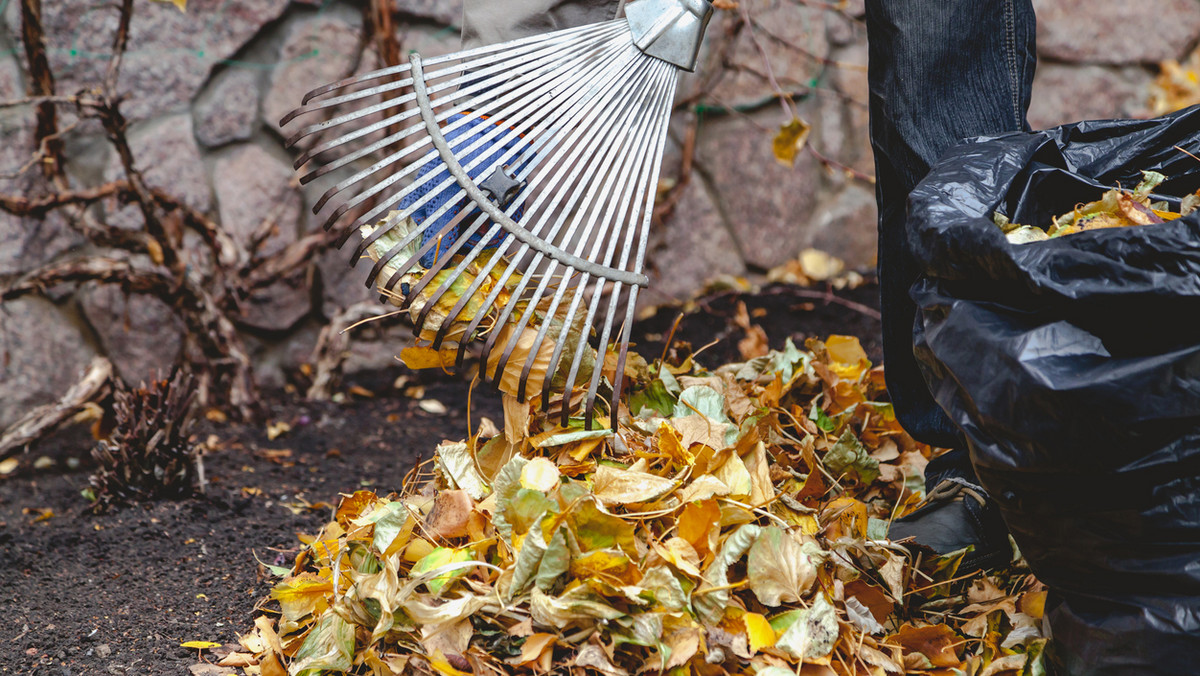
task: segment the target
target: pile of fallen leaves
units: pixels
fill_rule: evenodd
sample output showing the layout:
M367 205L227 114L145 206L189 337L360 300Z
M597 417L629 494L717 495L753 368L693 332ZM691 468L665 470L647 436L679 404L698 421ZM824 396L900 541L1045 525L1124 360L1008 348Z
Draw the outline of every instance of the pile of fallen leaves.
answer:
M1143 171L1143 179L1132 192L1116 188L1106 191L1099 200L1077 206L1071 211L1060 216L1046 229L1034 226L1011 223L1007 217L998 213L994 214L994 221L1005 233L1009 241L1015 244L1025 244L1097 229L1138 226L1162 223L1188 215L1200 207L1200 191L1182 199L1179 212L1173 212L1165 201L1152 202L1150 193L1166 179L1162 173Z
M1046 591L1019 562L993 575L959 576L955 571L965 551L942 557L914 554L886 539L888 523L919 502L924 467L933 451L903 433L885 396L882 369L873 367L855 337L834 336L709 371L688 357L678 364L629 360L614 432L608 419L593 430L574 417L567 426L506 394L503 428L489 422L466 441L443 443L397 494L382 496L363 491L344 497L327 526L305 543L291 568L271 568L282 579L262 606L263 614L226 662L265 676L335 674L640 674L972 674L1044 674L1041 623Z

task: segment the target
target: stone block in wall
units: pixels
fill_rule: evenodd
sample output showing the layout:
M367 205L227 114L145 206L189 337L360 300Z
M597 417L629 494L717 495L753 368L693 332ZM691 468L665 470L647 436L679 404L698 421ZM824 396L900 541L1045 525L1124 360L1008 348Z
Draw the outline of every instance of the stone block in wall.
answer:
M91 285L79 294L80 306L88 323L94 330L106 355L113 364L117 374L128 383L134 384L153 379L160 373L165 375L176 361L182 348L185 327L172 309L156 297L140 294L127 295L117 285Z
M140 171L149 187L161 189L201 213L208 213L212 207L212 195L202 157L193 134L192 115L185 113L163 117L135 128L127 135L135 162L134 167ZM108 224L126 228L140 228L144 226L144 219L137 205L120 205L114 198L106 201ZM125 174L114 152L105 173L105 180L124 178Z
M278 130L279 121L285 115L300 106L304 95L316 87L341 79L352 73L359 58L360 24L339 15L319 14L294 23L289 29L280 52L279 61L271 74L269 87L263 99L262 118L269 129ZM304 124L320 121L312 116L302 118ZM288 128L299 127L295 123Z
M198 97L193 110L196 138L207 147L216 147L230 142L249 139L258 122L260 95L260 72L252 69L232 66L215 77Z
M1028 118L1032 129L1043 129L1080 120L1122 118L1145 114L1150 75L1139 67L1118 68L1094 65L1082 66L1044 63L1039 66L1035 77Z
M394 7L398 12L435 21L446 26L460 26L462 18L463 0L394 0Z
M813 217L822 180L822 167L808 152L799 153L794 167L783 166L774 157L771 144L780 124L780 113L775 107L752 116L731 116L706 122L699 128L696 159L711 178L714 197L729 221L747 264L768 269L787 261L801 250L803 231Z
M0 304L0 429L5 428L33 407L57 400L79 379L95 351L84 339L79 328L54 304L41 298L25 297Z
M648 258L647 273L651 280L649 288L639 294L639 306L655 305L672 300L689 298L709 280L720 275L743 275L746 269L739 253L739 247L704 185L702 177L694 173L672 215L661 228L653 233Z
M825 10L816 6L773 0L744 0L753 22L753 29L744 25L737 35L727 58L731 66L726 68L711 91L711 100L727 105L754 103L774 95L766 75L766 68L759 46L764 51L776 79L785 91L793 92L805 90L822 71L821 59L827 56L830 48L827 36ZM708 30L715 38L725 30L724 26L740 20L737 10L717 14Z
M214 64L235 54L265 25L279 17L288 4L288 0L246 0L234 3L223 0L190 0L184 13L169 3L135 2L127 49L122 64L118 90L124 98L122 111L129 120L144 119L185 107L201 88ZM76 4L70 9L49 3L43 17L47 41L47 52L60 94L96 88L104 78L118 21L118 6ZM19 2L10 2L5 17L15 43L20 43Z
M807 246L826 252L844 261L849 270L874 270L877 256L877 209L873 187L850 182L819 210L814 221L806 234Z
M28 271L48 262L58 255L82 243L82 238L71 229L60 214L53 211L40 218L19 217L0 211L0 275L10 275ZM0 194L12 196L38 197L53 191L41 174L38 166L30 164L36 148L32 117L0 116L0 138L5 139L0 145Z
M274 220L274 228L259 250L259 256L275 255L297 239L297 225L301 204L300 196L290 185L294 173L289 165L256 145L245 145L234 149L216 161L213 172L213 181L218 201L221 226L243 245L247 245L268 219ZM241 322L251 327L272 331L288 330L311 310L310 290L305 278L282 281L257 292L242 304Z
M1033 0L1038 20L1037 48L1041 56L1069 62L1115 64L1156 63L1165 59L1179 59L1200 37L1200 0L1140 0L1136 2L1097 2L1093 0Z
M368 287L366 283L372 263L369 259L360 260L354 269L349 266L359 239L353 236L341 249L332 249L321 254L317 261L322 281L322 299L325 306L324 313L327 318L342 309L361 301L373 299L379 297L373 286Z

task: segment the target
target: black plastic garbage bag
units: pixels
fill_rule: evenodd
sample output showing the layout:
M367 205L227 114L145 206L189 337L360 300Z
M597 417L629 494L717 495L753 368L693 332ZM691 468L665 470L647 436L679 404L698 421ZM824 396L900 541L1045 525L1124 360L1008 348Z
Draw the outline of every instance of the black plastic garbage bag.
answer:
M1168 176L1155 195L1175 202L1200 188L1200 161L1180 149L1200 155L1200 106L1155 120L1084 122L1045 131L975 139L949 151L910 197L908 225L911 245L925 275L911 290L919 309L915 329L915 352L936 399L965 433L981 482L996 499L1018 545L1036 573L1062 602L1047 614L1059 661L1070 674L1200 674L1200 213L1163 224L1089 231L1031 244L1011 245L992 219L995 210L1022 224L1048 225L1053 218L1119 184L1131 190L1148 169Z

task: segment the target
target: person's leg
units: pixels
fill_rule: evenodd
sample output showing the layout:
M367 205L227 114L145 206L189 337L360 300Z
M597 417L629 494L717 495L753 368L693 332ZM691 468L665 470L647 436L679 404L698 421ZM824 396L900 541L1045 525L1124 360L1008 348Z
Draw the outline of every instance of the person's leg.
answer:
M932 398L913 355L913 333L916 307L908 292L921 273L907 241L905 225L908 195L945 150L964 138L1027 129L1026 117L1035 63L1035 18L1030 0L866 0L869 48L870 134L875 157L879 222L878 269L883 320L884 363L888 389L898 420L913 437L928 444L954 449L930 463L926 470L929 499L919 511L894 523L889 536L897 540L910 538L943 554L972 544L976 550L962 563L962 570L1002 565L1009 557L1007 533L997 509L979 485L969 461L962 435Z
M870 132L876 167L876 188L879 211L879 243L878 258L887 385L900 422L915 439L937 446L963 448L960 433L935 403L926 386L913 355L914 304L908 292L920 273L905 237L906 197L944 151L963 138L1027 129L1026 117L1035 62L1035 18L1030 0L866 0L869 48Z

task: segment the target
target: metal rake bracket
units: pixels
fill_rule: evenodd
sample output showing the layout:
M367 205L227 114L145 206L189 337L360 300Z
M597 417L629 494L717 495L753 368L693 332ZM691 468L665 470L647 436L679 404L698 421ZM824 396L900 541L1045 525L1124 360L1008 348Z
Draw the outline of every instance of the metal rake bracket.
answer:
M479 187L483 190L500 209L505 209L510 205L520 191L527 185L527 181L519 181L511 174L509 166L502 166L493 171L491 175L483 181L479 183Z
M368 254L374 261L366 283L411 314L418 334L429 338L434 349L456 345L458 366L473 336L485 337L481 355L484 378L510 389L504 371L511 360L521 368L515 395L540 394L543 408L561 393L564 424L576 389L586 387L585 416L590 427L607 347L614 336L618 358L611 382L613 427L638 292L650 282L642 272L659 172L679 68L691 69L712 7L704 0L638 0L625 8L628 17L423 60L414 52L406 64L371 72L318 88L280 122L283 126L302 115L320 116L288 138L288 144L307 143L295 166L313 163L302 184L327 175L337 180L314 204L314 214L326 211L325 228L343 228L338 246L360 232L354 261ZM585 365L589 341L600 347L599 363Z

